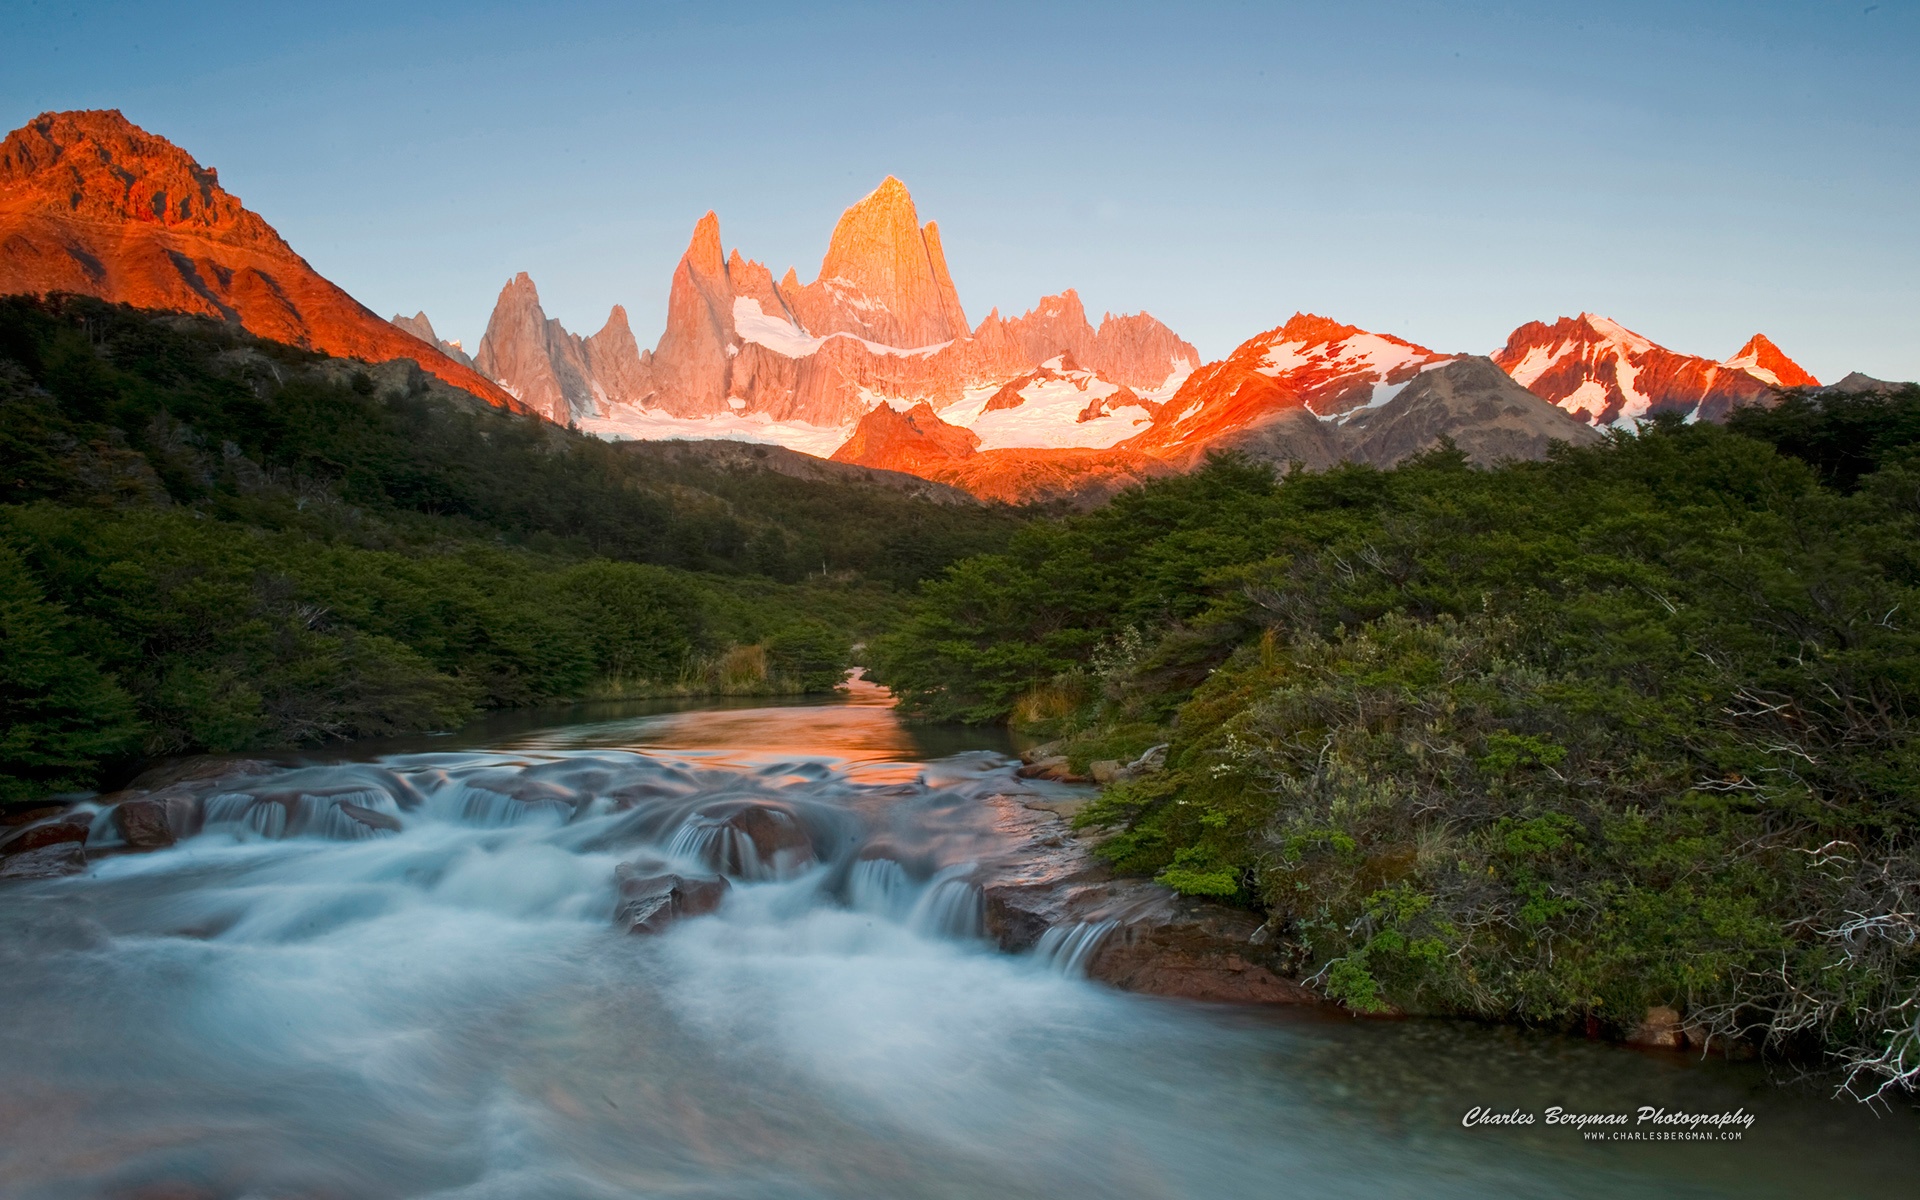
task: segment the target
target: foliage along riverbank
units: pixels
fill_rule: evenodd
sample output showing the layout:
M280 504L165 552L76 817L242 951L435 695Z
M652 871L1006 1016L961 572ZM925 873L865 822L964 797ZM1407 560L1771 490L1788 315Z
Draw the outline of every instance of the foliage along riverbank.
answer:
M1798 397L1723 427L1662 423L1596 448L1483 472L1440 450L1388 472L1359 467L1285 477L1232 458L1125 494L1100 511L1022 528L1004 551L958 562L876 648L877 674L923 715L1012 723L1062 741L1076 770L1169 743L1164 769L1109 787L1082 820L1108 830L1103 852L1120 868L1264 912L1326 992L1358 1011L1403 1009L1625 1032L1657 1005L1680 1012L1692 1039L1832 1058L1857 1094L1912 1086L1920 1073L1920 744L1920 388L1884 397Z
M854 642L885 626L918 580L963 555L999 546L1021 517L1005 509L946 504L880 486L658 462L638 451L488 408L401 362L374 369L257 339L216 323L69 299L46 301L0 299L0 802L88 788L147 756L266 748L448 728L483 710L581 698L828 691L842 679Z

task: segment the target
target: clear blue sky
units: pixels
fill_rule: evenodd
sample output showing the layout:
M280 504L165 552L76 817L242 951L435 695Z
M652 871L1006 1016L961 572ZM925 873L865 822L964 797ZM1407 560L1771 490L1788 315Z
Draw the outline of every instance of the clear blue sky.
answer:
M471 4L168 5L4 0L0 89L8 129L49 108L112 107L190 150L324 273L383 314L425 308L444 334L476 342L500 285L518 269L532 273L549 313L587 333L623 302L644 345L659 336L670 272L699 214L717 209L726 245L810 280L838 212L891 172L909 183L924 218L938 219L967 314L1025 310L1040 294L1076 285L1092 311L1151 310L1213 357L1302 308L1448 350L1491 351L1520 321L1597 310L1677 350L1723 357L1760 329L1824 379L1855 369L1908 380L1920 372L1920 2L1841 3L1327 4Z

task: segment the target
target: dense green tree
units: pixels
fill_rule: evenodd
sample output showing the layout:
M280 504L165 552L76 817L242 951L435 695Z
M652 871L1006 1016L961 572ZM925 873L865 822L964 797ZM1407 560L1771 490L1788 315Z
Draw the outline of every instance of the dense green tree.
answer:
M1783 1048L1825 1045L1867 1086L1911 1078L1920 1050L1908 1013L1920 992L1920 950L1910 936L1920 876L1920 635L1906 616L1920 608L1920 485L1901 397L1821 404L1721 428L1666 422L1546 461L1478 471L1444 448L1386 472L1356 466L1259 482L1248 465L1218 460L1187 479L1147 485L1104 510L1022 530L1004 553L961 562L925 590L880 655L883 671L922 712L980 720L1011 719L1054 737L1078 767L1168 743L1165 768L1109 789L1087 815L1117 867L1261 910L1330 993L1354 1006L1628 1027L1652 1004L1672 1004L1719 1038L1754 1036ZM1827 452L1849 444L1872 450L1851 467Z
M0 801L30 800L51 793L84 789L92 783L98 764L134 749L140 732L132 699L75 649L63 613L46 601L16 551L0 541L0 764Z

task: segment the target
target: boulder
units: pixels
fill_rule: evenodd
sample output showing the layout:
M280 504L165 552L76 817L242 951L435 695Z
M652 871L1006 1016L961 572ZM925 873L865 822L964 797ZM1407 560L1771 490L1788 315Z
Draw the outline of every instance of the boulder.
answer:
M87 862L82 842L77 841L64 841L0 858L0 879L39 879L75 874L84 870Z
M1264 927L1254 914L1184 897L1155 918L1122 924L1103 940L1088 961L1089 976L1128 991L1217 1002L1315 1004L1320 999L1312 990L1282 974L1284 946L1277 953L1269 939L1256 937Z
M157 798L142 798L123 801L112 808L112 819L116 829L129 847L138 850L159 849L173 845L177 839L175 831L168 819L168 806L164 800Z
M699 811L694 822L698 848L710 868L725 875L745 877L783 876L813 863L817 857L807 830L793 814L775 805L751 802L726 802L709 805Z
M1685 1048L1687 1041L1686 1029L1680 1014L1674 1007L1657 1005L1648 1008L1639 1024L1629 1031L1625 1039L1628 1044L1652 1048L1676 1050Z
M84 843L87 839L92 817L91 812L71 812L21 829L0 843L0 855L15 855L66 842Z
M1000 858L982 864L975 878L983 895L986 932L1007 951L1034 949L1050 929L1108 927L1082 960L1089 977L1129 991L1217 1002L1309 1004L1321 1002L1314 991L1290 977L1300 949L1272 933L1254 914L1208 900L1181 896L1150 880L1118 877L1092 854L1092 835L1074 832L1053 804L1030 797L998 796L987 798L1009 848Z
M1032 764L1042 760L1056 757L1060 755L1066 743L1064 739L1056 739L1029 748L1022 752L1020 757L1024 764Z
M710 913L718 907L730 890L730 884L723 876L689 877L673 873L649 873L649 866L624 863L616 868L619 899L614 920L632 934L652 934L660 932L678 920Z
M335 805L344 815L372 829L393 832L399 832L402 828L402 823L397 817L347 801L340 801Z
M1017 769L1016 774L1023 778L1045 778L1063 782L1087 782L1087 778L1076 774L1072 771L1070 760L1065 755L1055 755L1049 757L1037 759Z

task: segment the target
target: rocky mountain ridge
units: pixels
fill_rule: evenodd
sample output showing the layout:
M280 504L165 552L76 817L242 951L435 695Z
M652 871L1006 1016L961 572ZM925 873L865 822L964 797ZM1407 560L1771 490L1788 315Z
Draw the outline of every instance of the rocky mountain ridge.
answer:
M231 322L260 337L371 362L409 358L434 375L497 405L519 407L503 388L430 343L383 320L312 269L269 224L221 186L216 169L202 165L177 146L136 126L117 110L42 113L0 143L0 293L74 293L144 308L189 312Z
M1817 386L1818 382L1763 335L1755 334L1734 356L1722 362L1673 352L1605 317L1584 313L1574 318L1561 317L1551 325L1532 321L1514 330L1504 347L1492 355L1493 361L1527 389L1591 424L1630 427L1634 421L1669 412L1692 419L1722 420L1735 407L1762 401L1782 387Z
M474 355L439 337L425 313L383 321L312 270L267 223L221 187L216 171L112 112L45 113L0 143L0 292L71 292L231 321L261 336L376 363L404 359L484 400L613 437L732 439L778 443L847 463L904 470L991 498L1094 497L1153 473L1188 469L1211 450L1230 448L1282 463L1392 462L1449 437L1477 461L1540 456L1553 441L1579 442L1661 413L1708 420L1817 380L1760 333L1724 361L1679 354L1596 314L1521 325L1490 359L1439 351L1303 312L1211 363L1150 314L1104 315L1096 327L1070 287L1012 318L994 311L970 328L935 222L923 221L906 186L892 176L841 214L812 283L725 249L715 213L701 217L671 277L666 326L652 349L642 349L618 304L598 332L581 337L546 315L532 279L522 272L505 284ZM1871 387L1876 381L1852 375L1836 388Z
M882 397L946 408L977 388L999 385L1065 352L1130 388L1156 388L1197 365L1198 351L1149 314L1105 315L1097 329L1088 322L1077 292L1047 297L1024 316L1008 319L995 311L970 328L934 222L923 223L906 186L892 176L841 214L814 282L802 285L792 267L777 281L765 265L723 248L717 214L702 216L670 280L667 324L654 350L608 357L611 367L585 363L564 329L548 329L525 312L532 284L511 281L496 306L480 367L536 409L577 419L599 417L618 435L620 407L678 418L760 419L830 428L852 425Z

